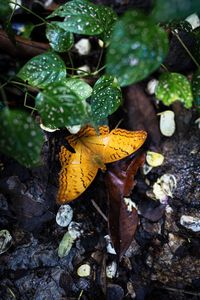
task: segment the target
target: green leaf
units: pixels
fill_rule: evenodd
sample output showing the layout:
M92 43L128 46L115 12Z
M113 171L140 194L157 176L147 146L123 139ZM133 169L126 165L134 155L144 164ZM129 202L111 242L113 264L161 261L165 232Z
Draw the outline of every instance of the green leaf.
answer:
M81 0L74 0L68 2L61 6L52 13L49 17L59 16L61 17L65 17L65 18L64 22L56 22L59 26L67 31L68 31L80 34L84 34L93 35L100 34L103 30L100 20L99 21L97 11L95 5L87 1Z
M51 46L53 49L54 50L58 52L65 52L69 50L73 45L74 41L73 35L71 32L67 32L63 29L58 26L57 23L58 22L52 22L48 24L47 23L46 32L46 36L49 41Z
M172 104L174 101L178 100L182 102L186 108L191 108L193 99L192 95L190 83L185 76L177 73L164 73L160 76L159 81L155 93L157 99L161 100L164 104L168 106Z
M87 104L85 100L80 99L78 95L68 87L67 83L65 81L61 82L53 83L48 86L41 92L37 95L36 100L36 107L41 115L43 124L48 127L50 125L57 128L60 127L71 126L81 124L83 124L88 117Z
M0 138L0 151L5 154L10 156L17 160L18 162L27 167L33 167L41 164L40 155L42 146L44 142L44 138L41 130L32 118L25 112L17 110L10 110L6 108L0 111L0 121L1 125Z
M125 86L139 81L145 78L159 67L167 53L168 49L168 39L166 34L163 30L153 23L151 19L139 12L133 11L129 11L116 23L111 39L107 54L107 72L111 75L116 76L121 86Z
M68 77L65 81L66 88L67 87L69 87L69 89L76 93L81 100L84 100L91 96L92 92L92 87L84 81L80 79L70 78L68 80Z
M12 10L9 4L9 1L7 0L1 0L0 3L0 20L6 21L8 19L12 12Z
M111 8L100 5L95 5L85 0L74 0L68 2L63 5L59 6L48 18L54 17L56 16L65 17L64 22L57 22L58 26L68 32L71 32L79 34L93 35L97 35L101 34L101 38L105 41L109 39L113 24L116 21L117 17L115 13Z
M63 80L66 76L66 68L63 60L56 54L52 52L46 52L46 53L36 56L30 60L22 67L17 76L23 80L29 82L27 83L35 87L42 88L46 87L49 84Z
M161 0L156 0L154 8L152 12L152 16L156 22L166 22L170 20L177 19L183 19L191 14L196 12L196 13L200 12L200 9L199 0L169 0L165 1Z
M200 107L200 69L198 69L194 74L192 80L192 92L193 94L194 102L199 109Z
M101 120L107 118L109 114L110 115L115 112L121 103L122 96L120 87L116 79L111 76L106 75L101 77L100 77L98 81L95 83L92 94L90 103L91 107L92 116L95 123L97 123Z

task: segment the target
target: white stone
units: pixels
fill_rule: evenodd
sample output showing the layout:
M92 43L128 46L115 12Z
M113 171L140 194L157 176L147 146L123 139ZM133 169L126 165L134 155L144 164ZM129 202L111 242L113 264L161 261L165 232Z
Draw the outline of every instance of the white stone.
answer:
M176 127L175 122L175 118L174 120L175 115L173 111L168 110L158 114L159 116L160 114L160 130L163 135L169 137L173 135L175 131Z
M111 262L111 263L107 265L106 270L106 276L109 278L114 278L116 276L117 270L117 263L114 261Z
M158 84L158 80L154 79L153 79L149 81L147 85L147 92L151 95L155 94L155 91Z
M74 46L76 50L77 50L80 55L85 55L89 54L89 53L91 49L91 45L89 39L83 38L79 40Z
M66 127L71 134L76 134L80 131L81 127L81 125L76 125L72 126L68 126Z
M56 217L56 221L59 226L64 227L68 226L69 224L72 220L73 216L73 211L69 204L68 206L67 204L65 205L61 205L57 213Z
M193 30L198 27L200 26L200 20L197 14L195 13L194 13L190 15L185 19L188 23L192 24L191 25Z
M194 232L199 232L200 230L200 218L198 217L194 217L186 215L182 215L180 219L180 224L184 227L193 231Z

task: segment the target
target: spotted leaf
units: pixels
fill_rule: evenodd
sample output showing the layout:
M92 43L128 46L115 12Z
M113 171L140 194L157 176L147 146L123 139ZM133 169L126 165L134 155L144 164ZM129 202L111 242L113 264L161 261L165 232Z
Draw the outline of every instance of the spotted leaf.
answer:
M91 96L92 92L92 87L84 81L80 79L71 78L67 78L65 81L65 86L68 87L78 95L80 99L84 100Z
M50 22L52 23L48 23L46 29L46 36L49 41L52 48L54 50L58 52L65 52L70 49L73 45L74 41L73 35L71 32L67 32L63 29L58 26L57 23L58 22Z
M193 76L192 81L192 91L194 99L194 102L199 109L200 109L200 70L199 68Z
M156 25L153 22L149 17L144 15L140 12L134 11L129 11L115 24L113 32L111 36L110 43L107 54L107 72L111 75L116 76L121 86L126 86L139 81L147 77L151 73L159 67L167 53L168 49L168 41L166 33Z
M159 79L159 83L158 84L155 92L156 96L157 99L162 101L167 106L171 105L174 101L178 100L182 102L186 108L191 108L193 99L192 95L190 83L185 76L177 73L167 73L169 72L162 74Z
M101 77L100 78L96 83L94 86L91 98L91 103L90 101L93 119L98 123L101 119L105 119L106 118L114 112L115 112L121 103L121 97L122 99L121 91L120 87L116 79L111 76L106 75Z
M88 1L82 0L75 0L67 2L63 5L59 6L48 18L57 16L65 18L63 22L57 22L58 26L68 32L71 32L79 34L93 35L97 35L101 34L101 38L106 41L108 39L109 39L113 24L117 18L116 14L108 7L93 4Z
M27 83L35 87L42 88L54 82L58 82L66 78L66 68L64 62L58 55L53 52L46 52L46 53L36 56L30 60L22 67L17 76L23 80L29 82Z
M166 1L160 0L156 0L154 8L152 12L152 16L155 20L157 23L157 21L164 22L175 19L183 19L191 14L196 12L196 13L200 12L200 9L199 0L170 0Z
M26 112L15 110L10 110L7 108L0 110L0 121L1 125L0 136L0 151L6 155L10 156L17 160L20 163L28 167L32 167L41 164L40 155L41 150L44 140L42 132L38 125L35 122Z
M50 125L54 127L60 127L71 126L84 123L84 122L88 115L87 108L87 103L78 96L74 91L69 88L67 84L63 80L63 82L52 83L52 84L48 86L41 92L37 95L36 100L36 107L41 115L43 124L48 127Z

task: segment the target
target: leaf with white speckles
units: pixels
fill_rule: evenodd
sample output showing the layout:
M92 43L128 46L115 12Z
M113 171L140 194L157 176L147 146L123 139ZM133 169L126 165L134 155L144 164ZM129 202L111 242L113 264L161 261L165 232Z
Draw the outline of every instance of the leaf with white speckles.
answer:
M182 102L186 108L191 108L193 99L192 95L190 83L187 78L183 75L176 73L170 73L166 72L161 75L159 79L159 82L156 88L155 94L157 99L162 101L167 106L171 105L174 101L178 100Z
M71 32L79 34L93 35L97 35L101 34L101 38L105 41L109 39L112 28L113 23L116 21L117 17L111 8L100 5L96 5L84 0L73 0L75 1L70 1L58 7L48 18L57 16L61 17L65 17L64 22L57 22L58 26L68 32Z
M57 23L58 22L50 22L52 23L48 23L46 29L46 36L49 41L52 48L54 50L58 52L65 52L69 50L73 45L74 41L73 35L71 32L67 32L63 29L58 26Z
M3 20L4 21L9 18L12 12L12 10L8 2L8 0L1 0L0 3L0 20Z
M64 62L58 55L53 52L46 52L46 53L36 56L27 62L21 69L17 75L18 77L27 82L34 87L43 88L49 84L63 80L66 76L66 68Z
M111 76L106 75L101 77L100 77L98 81L95 83L92 94L90 103L91 105L92 117L93 115L94 122L97 122L108 117L108 115L110 115L115 112L121 103L121 97L122 99L121 91L120 87L116 79Z
M152 11L152 16L155 20L157 22L164 22L175 19L183 19L191 14L196 12L196 13L200 12L200 9L199 0L169 0L165 1L161 0L156 0L154 8Z
M54 127L60 127L71 126L79 124L83 124L88 117L88 107L86 101L79 98L78 94L77 94L69 88L65 81L61 82L53 83L48 86L41 92L37 95L36 100L36 107L41 116L43 124L48 127L50 123L50 125Z
M35 122L26 112L15 110L10 110L6 108L0 111L0 121L1 125L0 138L0 151L6 155L10 156L17 160L20 163L28 167L32 167L41 164L40 155L42 146L44 142L44 138L41 130Z
M93 4L87 1L81 0L73 0L75 1L70 1L58 7L58 8L47 18L56 16L65 17L65 18L64 22L56 22L59 26L67 31L73 32L73 33L93 35L100 34L103 30L99 21L96 9L96 5Z
M194 74L192 80L192 91L194 99L194 102L199 109L200 109L200 69L198 69Z
M111 36L110 45L108 49L106 61L107 61L107 73L111 75L116 76L121 86L126 86L139 81L145 78L159 67L166 55L168 50L168 40L166 32L153 23L153 22L149 17L144 15L140 12L134 11L129 11L117 22Z
M71 78L68 79L68 77L65 81L66 88L67 87L68 87L78 95L80 99L84 100L91 96L92 92L92 87L83 80L79 79Z

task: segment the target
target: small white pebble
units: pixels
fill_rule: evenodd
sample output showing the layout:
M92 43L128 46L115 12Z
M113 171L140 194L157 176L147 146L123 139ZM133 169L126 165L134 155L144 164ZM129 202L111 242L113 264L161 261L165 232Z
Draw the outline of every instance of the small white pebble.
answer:
M185 19L189 24L190 22L190 26L191 25L193 30L198 27L200 26L200 20L197 14L195 13L192 14Z
M153 79L149 81L147 85L147 92L151 95L155 94L155 91L159 81L155 79Z
M194 232L199 232L200 230L200 218L186 215L182 215L180 219L180 224L184 227L193 231Z
M61 205L56 215L56 221L59 226L64 227L68 226L69 224L72 220L73 216L73 212L72 208L68 205Z
M109 278L114 278L116 276L117 270L117 263L114 261L111 262L111 263L107 265L106 270L106 276Z
M68 126L66 127L71 134L75 134L79 132L81 128L81 125L76 125L72 126Z
M175 131L176 126L175 123L175 118L174 120L175 115L173 111L168 110L158 114L159 116L160 114L160 130L163 135L169 137L173 135Z
M89 54L89 53L91 49L91 45L89 39L83 38L79 40L74 46L76 50L77 50L80 55L85 55Z
M87 73L85 72L90 73L90 67L87 65L82 65L84 66L80 66L77 71L77 74L83 74L81 75L85 74Z

